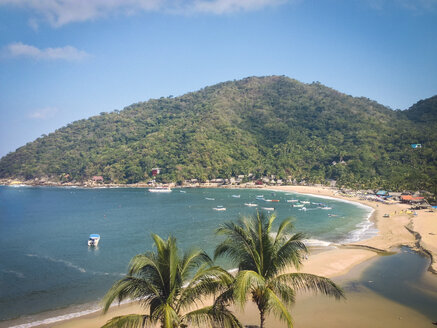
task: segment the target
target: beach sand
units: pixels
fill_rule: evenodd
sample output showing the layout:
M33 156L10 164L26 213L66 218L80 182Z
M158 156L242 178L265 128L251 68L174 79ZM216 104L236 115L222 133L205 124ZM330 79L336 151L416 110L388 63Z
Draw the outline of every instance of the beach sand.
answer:
M268 188L279 191L294 192L319 196L327 196L357 202L371 207L375 210L371 218L378 229L378 235L368 240L353 243L346 247L334 247L322 252L310 256L305 262L301 271L320 275L332 278L346 274L357 265L366 266L379 254L370 248L388 251L402 245L413 247L419 245L428 251L433 257L432 268L437 270L437 213L418 211L418 216L404 214L409 205L399 204L389 205L361 200L355 197L347 197L339 195L337 190L321 187L291 186ZM347 301L336 302L331 299L321 296L305 295L299 296L297 303L292 310L292 314L296 327L372 327L430 327L430 322L422 314L405 306L396 303L367 290L361 290L347 295ZM118 315L132 313L141 313L138 305L130 304L112 308L104 317L100 312L50 325L52 327L74 328L85 327L99 327L112 317ZM244 311L236 309L239 317L245 325L259 323L257 309L249 302ZM284 323L279 322L272 316L267 319L268 327L285 327ZM392 214L388 219L382 216L387 213ZM407 227L419 234L415 236Z

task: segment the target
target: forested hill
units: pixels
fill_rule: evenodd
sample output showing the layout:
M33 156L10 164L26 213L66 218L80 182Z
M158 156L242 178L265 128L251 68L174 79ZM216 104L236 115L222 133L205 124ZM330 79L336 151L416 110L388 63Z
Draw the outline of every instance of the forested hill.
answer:
M333 179L347 186L398 189L433 189L437 180L437 128L436 123L437 97L421 101L407 111L394 111L366 98L351 97L317 83L306 84L281 76L252 77L241 80L217 84L176 98L170 97L134 104L124 109L74 122L32 142L3 157L0 161L0 178L32 179L36 177L47 177L53 180L68 179L83 181L95 175L102 175L106 182L131 183L149 180L152 167L162 168L159 178L163 181L180 181L192 178L202 180L252 174L257 177L274 175L285 180L289 176L298 181L321 182ZM412 143L420 143L422 148L412 149Z

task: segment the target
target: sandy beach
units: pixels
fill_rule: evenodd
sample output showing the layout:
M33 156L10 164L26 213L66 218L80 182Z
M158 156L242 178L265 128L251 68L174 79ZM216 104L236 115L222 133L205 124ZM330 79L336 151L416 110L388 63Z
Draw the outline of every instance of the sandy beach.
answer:
M388 205L339 195L337 190L323 187L289 186L268 188L286 192L295 192L320 196L326 196L355 202L372 207L374 211L371 219L375 224L378 230L378 235L370 239L346 245L336 245L324 251L309 256L304 265L302 272L312 273L332 278L344 275L370 264L380 251L390 251L399 246L406 246L423 250L432 257L430 271L437 272L437 213L433 213L422 210L417 212L417 216L409 215L404 212L410 207L404 204L398 204ZM325 327L387 327L396 325L398 327L416 327L429 326L431 322L420 313L370 292L361 291L347 296L347 301L336 302L325 297L305 295L300 296L292 312L296 327L319 327L322 319ZM104 317L100 312L50 325L50 327L67 327L71 328L88 327L100 327L110 318L117 315L132 313L141 313L137 304L130 304L112 308ZM243 324L257 324L258 316L257 311L252 305L248 304L244 311L236 311ZM269 327L286 327L283 323L278 323L274 317L270 317L267 322ZM382 217L385 214L390 214L389 218ZM435 275L431 279L437 282ZM321 315L314 316L315 311Z

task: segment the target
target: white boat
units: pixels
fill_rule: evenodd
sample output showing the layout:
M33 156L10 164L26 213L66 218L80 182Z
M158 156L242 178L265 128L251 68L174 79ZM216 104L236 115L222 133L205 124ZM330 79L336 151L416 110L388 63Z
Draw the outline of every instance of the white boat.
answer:
M256 198L259 199L263 199L264 197L264 195L257 195Z
M258 204L250 203L246 203L243 205L251 207L255 207L259 205Z
M100 238L100 235L98 234L90 234L88 241L88 246L97 246L99 242Z
M305 207L300 208L302 209L298 209L301 211L305 211L308 209Z
M224 207L215 207L217 208L213 208L213 210L218 211L226 211L226 208Z
M272 207L262 207L263 210L269 211L273 211L276 209Z
M293 207L304 207L304 204L294 204Z
M240 198L240 195L232 195L233 198Z
M298 200L296 199L290 199L292 200L287 200L287 202L291 203L298 202Z
M301 201L302 204L310 204L310 202L308 201Z
M212 201L216 199L214 198L209 198L207 197L204 199Z
M331 207L319 207L323 210L330 210L333 208Z
M154 188L149 188L149 192L162 193L166 193L171 192L173 191L169 188L171 187L156 187Z

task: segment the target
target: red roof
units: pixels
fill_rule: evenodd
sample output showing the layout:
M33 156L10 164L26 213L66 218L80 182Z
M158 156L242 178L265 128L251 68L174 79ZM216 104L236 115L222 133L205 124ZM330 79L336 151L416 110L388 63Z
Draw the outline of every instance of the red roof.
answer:
M422 200L425 198L423 197L414 197L411 195L402 195L401 198L401 200L409 201L412 200Z

